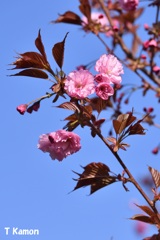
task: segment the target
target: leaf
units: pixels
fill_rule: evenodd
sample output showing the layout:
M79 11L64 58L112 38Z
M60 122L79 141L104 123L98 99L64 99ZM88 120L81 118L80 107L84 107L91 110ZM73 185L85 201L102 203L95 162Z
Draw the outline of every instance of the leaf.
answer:
M147 223L151 224L155 224L154 220L150 217L145 215L139 214L137 214L130 218L132 220L136 220Z
M92 115L92 107L89 105L85 106L83 106L83 114L90 119Z
M153 168L149 166L148 168L151 174L153 180L156 187L157 189L160 185L160 172Z
M89 23L91 19L91 7L88 0L80 0L80 4L79 8L80 10L88 20Z
M64 13L65 14L60 15L58 19L54 21L50 22L53 23L62 23L60 22L72 24L81 25L82 21L80 17L78 15L71 11L68 11Z
M65 102L63 103L58 106L57 107L57 108L61 108L69 110L76 111L80 112L79 108L76 106L77 105L72 102Z
M143 206L136 204L134 204L138 207L150 216L153 217L151 216L155 216L155 213L147 206Z
M113 126L116 133L117 134L121 134L122 131L127 127L134 121L135 121L136 117L133 116L132 113L127 113L129 114L120 114L116 120L113 120Z
M46 62L46 61L42 55L36 52L26 52L22 54L18 54L21 56L11 65L13 65L17 66L13 69L33 68L44 69L48 70L48 68L49 64L47 63Z
M42 42L40 31L39 29L38 36L35 41L35 44L37 48L40 52L47 63L47 57L45 51L44 46Z
M80 177L77 179L73 179L79 182L77 184L73 191L77 189L82 187L89 186L90 184L91 191L90 189L90 194L91 194L100 189L108 185L117 181L117 177L109 175L110 170L108 166L100 162L98 163L93 162L87 165L88 166L83 167L84 170L82 174L81 174L74 172Z
M140 120L135 123L135 124L130 126L128 130L130 136L131 135L137 134L141 135L145 135L145 129L141 126L140 122L144 121L143 120L143 119Z
M22 71L21 71L18 73L11 75L9 76L25 76L39 78L48 79L48 75L43 71L38 69L27 69Z
M105 108L110 107L112 108L113 106L110 100L104 100L100 98L96 97L89 99L89 102L93 109L94 110L95 110L100 114L102 110L107 109Z
M64 57L64 51L65 41L68 34L67 32L62 42L56 43L52 49L52 53L54 58L56 62L60 68L61 69L62 69Z

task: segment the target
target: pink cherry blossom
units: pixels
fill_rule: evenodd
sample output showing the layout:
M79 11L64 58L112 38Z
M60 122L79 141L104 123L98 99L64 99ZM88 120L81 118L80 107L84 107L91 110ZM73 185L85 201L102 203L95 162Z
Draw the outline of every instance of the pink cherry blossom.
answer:
M114 31L118 31L119 27L118 28L119 23L116 19L112 19L113 25L113 27L111 27L107 17L102 13L98 12L92 12L91 15L91 20L96 24L94 25L99 25L98 27L99 31L105 32L106 36L108 37L112 36ZM83 26L85 31L89 31L88 30L86 27L89 23L88 24L88 20L85 15L84 17L83 15L82 20L82 26Z
M19 105L16 109L21 115L25 115L24 114L27 110L28 105L26 104L23 104Z
M97 24L101 24L102 27L103 25L103 27L109 24L109 22L106 16L103 14L99 12L92 12L91 15L91 19L95 21ZM82 17L83 25L87 25L88 23L88 19L84 16Z
M119 1L122 8L123 9L127 11L131 11L136 10L137 7L139 3L139 0L121 0Z
M105 82L109 84L110 83L112 83L110 80L107 76L101 74L97 74L97 76L96 74L94 80L98 83Z
M114 94L114 90L109 84L105 82L102 82L98 84L96 88L96 92L97 96L98 96L104 100L107 100L109 97L110 96Z
M123 67L119 60L114 56L110 54L109 55L103 54L96 63L95 68L96 71L102 74L102 76L103 76L109 79L111 83L120 84L122 80L120 74L123 74Z
M150 47L157 47L157 42L153 39L152 39L145 41L143 44L143 46L144 50L148 49Z
M59 131L49 133L47 134L42 134L40 137L38 145L38 148L44 152L46 152L50 153L50 157L54 160L56 159L60 161L61 161L69 155L70 155L80 150L81 147L80 142L80 137L76 134L72 132L69 132L65 130L57 130Z
M64 89L65 89L67 94L71 97L73 97L79 99L83 99L87 97L89 95L95 92L95 88L94 79L93 75L87 70L79 69L81 70L71 72L67 77L66 82L65 80L65 85Z

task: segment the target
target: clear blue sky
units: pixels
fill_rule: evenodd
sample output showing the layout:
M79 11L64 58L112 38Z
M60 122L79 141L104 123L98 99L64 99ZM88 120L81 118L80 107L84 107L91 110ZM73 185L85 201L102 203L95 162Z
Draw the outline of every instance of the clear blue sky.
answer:
M41 152L36 147L40 134L59 130L66 124L62 120L67 116L68 112L53 108L53 104L50 99L42 102L40 110L36 113L21 116L16 110L16 106L41 96L49 89L50 83L44 80L34 79L23 77L8 77L12 72L7 70L15 59L16 53L22 53L26 51L35 51L34 41L40 29L48 58L54 70L57 66L52 57L51 50L53 45L63 39L65 34L69 31L66 43L64 70L67 74L74 69L77 65L97 59L105 50L94 36L85 34L75 26L62 24L53 25L49 22L57 18L58 13L63 13L69 9L78 12L78 0L43 1L31 0L26 1L16 0L12 1L6 0L1 2L1 13L0 17L1 27L0 52L1 106L1 146L0 179L1 202L0 207L1 216L0 221L0 240L21 240L25 239L34 240L82 240L112 240L142 239L133 233L134 223L127 219L139 211L131 208L131 202L138 201L140 205L145 203L132 185L128 184L130 191L126 193L120 183L113 184L88 197L89 188L81 189L69 194L74 187L76 183L71 179L75 177L71 170L82 172L80 165L84 166L91 162L103 161L116 173L121 173L121 169L114 158L97 138L92 140L89 130L77 128L76 132L82 137L82 150L61 162L51 160L48 155ZM157 130L147 131L147 136L135 137L128 140L131 145L127 152L120 152L120 154L135 176L139 179L147 170L147 164L158 168L159 156L152 156L151 151L158 141ZM39 229L40 233L38 236L21 236L5 235L4 227L11 227L34 229ZM150 101L151 94L141 105L139 99L142 94L138 93L131 103L129 110L134 106L139 112L145 104L148 108L154 103ZM149 18L145 17L144 22L151 21L155 15L152 7ZM124 75L124 82L132 77L127 70ZM111 125L107 122L104 126L105 135ZM148 2L144 2L142 6L147 6ZM150 235L154 229L150 228Z

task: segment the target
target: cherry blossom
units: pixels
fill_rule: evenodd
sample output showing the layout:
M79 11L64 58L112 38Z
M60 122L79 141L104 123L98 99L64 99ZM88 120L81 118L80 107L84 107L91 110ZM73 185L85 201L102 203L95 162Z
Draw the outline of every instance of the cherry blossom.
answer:
M79 99L83 99L87 97L89 95L94 93L95 92L95 88L94 79L93 75L87 70L80 69L79 71L74 71L72 72L68 75L66 81L65 79L65 84L64 89L65 89L67 94L71 97L73 97Z
M139 0L121 0L119 1L122 8L123 9L127 11L132 11L136 9L139 3Z
M42 134L39 139L38 148L44 152L48 152L50 153L50 157L54 160L56 159L60 161L61 161L69 155L70 155L80 150L81 148L80 141L80 137L76 134L72 132L69 132L65 130L58 130L58 131L45 134Z
M113 55L109 54L110 55L103 54L96 63L95 68L96 71L102 74L102 76L108 78L111 83L120 84L122 80L121 76L120 75L124 73L123 71L123 67L119 60Z
M91 19L96 22L96 23L101 25L102 26L106 26L110 23L109 22L106 16L103 14L99 12L92 12L91 15ZM83 24L84 26L88 24L88 20L84 15L82 18Z
M96 92L97 96L98 96L104 100L107 100L109 97L110 96L114 94L114 90L109 84L105 82L102 82L98 84L96 88Z

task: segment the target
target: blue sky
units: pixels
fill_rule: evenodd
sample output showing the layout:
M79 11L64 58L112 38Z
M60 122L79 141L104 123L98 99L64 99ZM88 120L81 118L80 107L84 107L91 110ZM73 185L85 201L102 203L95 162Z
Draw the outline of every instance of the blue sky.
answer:
M71 170L82 172L80 165L84 166L91 162L101 161L107 164L114 172L118 173L122 171L114 158L97 138L91 139L89 129L76 129L82 140L82 150L61 162L51 160L48 155L38 150L36 146L40 135L63 128L64 124L63 120L69 112L54 108L51 99L42 102L41 107L37 113L21 115L16 111L16 106L41 96L49 89L50 83L44 80L24 77L7 77L11 73L9 64L14 61L17 53L22 53L26 51L35 51L34 41L40 28L43 42L46 48L46 52L53 69L58 67L53 60L51 50L55 43L63 40L65 33L69 32L66 42L65 51L64 71L69 74L76 66L93 60L105 53L105 49L94 36L85 34L75 26L62 24L52 25L50 21L56 19L58 14L70 10L79 13L77 0L42 1L34 0L22 1L18 0L12 1L6 0L1 3L1 13L0 17L1 25L0 71L1 85L1 131L2 135L1 144L0 183L1 199L0 210L1 214L0 225L0 239L5 240L23 239L38 240L86 239L115 240L142 239L133 232L134 223L127 219L139 211L131 208L131 203L137 201L141 204L145 203L134 187L128 184L129 192L126 193L120 183L111 185L88 197L89 188L81 189L69 194L76 184L72 179L76 176ZM147 136L136 136L128 140L131 145L127 152L120 152L120 154L135 176L139 178L146 173L148 164L158 169L159 156L152 156L150 149L154 147L158 141L157 130L153 129L152 133L148 127ZM28 229L39 229L40 234L36 236L21 236L5 235L4 227ZM150 107L154 103L150 101L152 94L148 95L144 102L140 102L141 93L137 93L136 97L132 100L128 110L134 106L139 112L144 105ZM150 18L146 17L142 20L147 23L154 18L154 9L150 8ZM130 72L126 70L124 77L125 82L131 77ZM106 135L111 125L107 122L103 127ZM155 229L150 228L150 235ZM147 6L147 1L142 6Z

